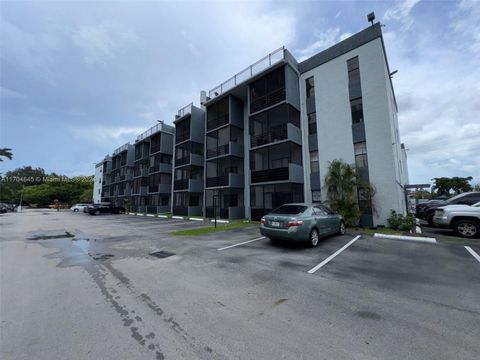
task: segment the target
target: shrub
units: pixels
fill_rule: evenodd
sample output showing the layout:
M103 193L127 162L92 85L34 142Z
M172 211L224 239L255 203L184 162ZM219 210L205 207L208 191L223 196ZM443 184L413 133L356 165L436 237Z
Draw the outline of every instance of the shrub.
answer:
M403 231L408 231L413 229L416 223L415 218L412 214L408 214L406 217L405 215L396 213L396 211L392 210L390 216L387 220L388 223L391 229L397 229Z

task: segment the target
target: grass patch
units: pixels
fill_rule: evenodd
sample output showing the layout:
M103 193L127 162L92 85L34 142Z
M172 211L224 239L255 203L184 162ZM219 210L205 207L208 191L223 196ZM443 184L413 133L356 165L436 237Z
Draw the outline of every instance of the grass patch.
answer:
M171 235L182 236L195 236L208 234L218 232L226 231L234 229L249 227L260 224L259 222L253 221L237 220L227 224L223 224L217 223L217 227L212 226L196 228L184 230L179 230L171 232Z
M355 227L353 228L348 228L348 230L352 230L351 231L365 234L372 235L376 233L392 235L404 235L404 233L398 230L396 230L388 228L379 228L375 229L365 228Z

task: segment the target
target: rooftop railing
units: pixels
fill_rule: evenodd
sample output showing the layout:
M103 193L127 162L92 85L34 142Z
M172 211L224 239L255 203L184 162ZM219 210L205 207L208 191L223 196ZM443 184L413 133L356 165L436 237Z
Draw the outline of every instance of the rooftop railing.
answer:
M130 144L128 141L126 144L125 144L113 151L113 156L114 156L122 152L123 151L127 150Z
M166 131L164 132L174 133L174 127L169 125L165 125L162 121L154 126L137 136L136 141L140 141L151 136L152 135L160 131Z
M185 106L179 110L176 116L176 118L180 118L186 115L187 114L191 114L193 103L192 101L191 103Z
M284 59L284 51L285 49L283 45L282 47L274 51L263 58L259 60L242 71L238 73L218 86L209 91L209 97L213 98L218 96L239 84L247 80L255 75L260 72L270 67Z

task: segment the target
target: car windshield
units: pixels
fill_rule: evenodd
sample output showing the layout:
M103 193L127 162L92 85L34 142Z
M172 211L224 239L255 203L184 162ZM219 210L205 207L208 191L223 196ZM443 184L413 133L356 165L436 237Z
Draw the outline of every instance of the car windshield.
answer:
M271 214L282 214L295 215L302 214L307 208L307 206L297 205L283 205L272 211Z
M445 201L449 203L454 201L465 196L466 194L467 193L464 193L457 195L450 198Z
M480 202L478 202L472 205L470 206L475 207L480 207Z

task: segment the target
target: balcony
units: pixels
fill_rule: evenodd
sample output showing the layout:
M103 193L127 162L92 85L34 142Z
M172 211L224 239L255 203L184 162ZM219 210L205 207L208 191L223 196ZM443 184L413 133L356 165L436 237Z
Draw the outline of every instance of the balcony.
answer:
M148 186L148 193L159 193L170 194L172 190L172 185L170 184L160 184L156 185Z
M134 178L143 177L147 177L149 173L149 169L147 167L143 167L139 169L138 168L134 170L134 174L133 175Z
M251 102L250 106L250 110L251 114L267 108L276 104L286 99L286 93L285 88L280 88L265 95L258 98Z
M207 131L210 131L227 124L229 123L229 115L226 115L215 119L209 120L207 122Z
M285 181L297 183L303 183L303 170L302 166L295 164L290 163L287 167L254 171L251 171L251 180L252 184L255 183L273 182L280 181Z
M177 167L187 165L191 165L203 167L204 165L204 159L202 155L194 154L189 154L191 155L178 159L175 160L175 167Z
M250 146L253 148L259 146L270 144L285 140L294 142L302 146L301 129L291 123L287 123L280 126L275 127L264 133L254 136L252 135L250 139Z
M174 190L188 190L188 192L194 193L198 193L203 191L203 180L199 179L181 179L179 180L175 180L174 183Z
M132 190L132 195L146 196L148 192L148 187L146 186L141 186L137 189Z
M149 156L148 151L142 151L144 152L136 153L135 156L135 161L149 161L150 157Z
M172 165L170 164L165 163L161 163L150 167L149 170L149 174L158 173L156 172L167 173L172 173Z
M216 97L251 78L255 75L259 73L281 61L285 59L285 54L284 47L281 47L256 62L245 69L224 82L213 89L209 91L209 97L212 98Z
M217 218L226 219L239 219L244 218L245 214L245 212L244 207L226 207L222 208L218 207L217 206L216 211ZM214 208L212 207L206 207L205 212L206 212L205 216L209 218L214 218Z
M173 215L188 216L188 207L186 206L174 206L173 209Z
M239 157L244 157L244 149L243 145L231 141L228 143L220 146L216 148L213 148L207 149L207 159L208 159L221 156L225 156L229 155Z
M157 145L152 145L150 149L150 155L154 154L159 152L161 148L161 145L159 144Z
M227 173L229 174L216 177L211 177L206 179L206 188L222 187L243 188L244 186L244 174Z

